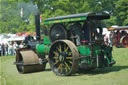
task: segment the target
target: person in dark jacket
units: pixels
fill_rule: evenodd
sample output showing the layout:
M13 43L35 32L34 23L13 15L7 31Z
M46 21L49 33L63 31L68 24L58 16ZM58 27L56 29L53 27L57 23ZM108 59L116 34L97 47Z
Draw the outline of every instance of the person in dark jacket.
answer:
M6 42L5 46L6 56L8 56L8 44Z
M5 46L3 42L2 47L2 55L5 56Z
M1 55L2 49L2 45L0 43L0 57Z

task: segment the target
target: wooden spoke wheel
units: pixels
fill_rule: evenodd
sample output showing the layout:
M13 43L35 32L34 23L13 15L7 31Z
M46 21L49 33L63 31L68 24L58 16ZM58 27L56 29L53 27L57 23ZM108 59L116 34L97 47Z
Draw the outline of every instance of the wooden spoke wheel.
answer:
M56 75L63 75L65 76L70 75L76 72L76 71L78 67L79 58L79 54L77 49L76 47L71 41L67 40L59 40L55 42L54 42L51 47L49 53L49 62L51 67L53 71Z

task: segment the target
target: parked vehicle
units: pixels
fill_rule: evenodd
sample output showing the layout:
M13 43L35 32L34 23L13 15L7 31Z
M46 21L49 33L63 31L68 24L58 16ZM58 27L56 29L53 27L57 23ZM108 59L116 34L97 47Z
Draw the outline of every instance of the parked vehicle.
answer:
M111 30L111 32L110 36L114 46L119 47L124 47L128 48L128 26L119 26L115 27L112 27L108 29L110 32Z

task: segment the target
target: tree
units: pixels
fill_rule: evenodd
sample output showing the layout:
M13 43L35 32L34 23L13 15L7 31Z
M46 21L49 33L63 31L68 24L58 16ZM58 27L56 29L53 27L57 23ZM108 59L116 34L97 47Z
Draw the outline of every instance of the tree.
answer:
M118 25L128 25L128 0L120 0L116 2L116 7L115 12L117 17L117 21Z
M33 26L34 26L34 22L33 19L35 18L29 16L33 16L30 14L29 14L25 17L29 18L29 17L32 19L30 23L28 24L26 24L25 20L21 19L20 14L20 9L18 5L20 5L18 4L22 2L17 3L19 2L14 0L1 0L0 5L1 5L0 16L0 33L7 33L11 32L13 33L27 31L33 31L35 30ZM20 0L18 1L23 1L24 0Z
M81 13L88 12L90 10L90 6L89 6L88 2L84 2L84 4L82 1L70 0L55 0L53 1L52 1L46 5L45 9L44 7L44 12L42 12L44 19L49 17L62 16L70 14Z
M112 18L110 20L106 20L106 24L109 26L114 24L118 24L116 22L117 19L119 25L127 25L128 23L128 7L127 0L1 0L0 5L1 5L0 16L0 25L1 23L0 29L0 33L5 33L11 32L16 33L14 32L31 31L35 31L34 15L38 12L40 12L41 15L43 20L50 17L63 16L71 14L81 13L93 11L104 11L112 15ZM21 20L20 13L21 8L23 8L24 15L22 19ZM41 23L41 26L44 27L43 23ZM115 9L116 6L116 11Z

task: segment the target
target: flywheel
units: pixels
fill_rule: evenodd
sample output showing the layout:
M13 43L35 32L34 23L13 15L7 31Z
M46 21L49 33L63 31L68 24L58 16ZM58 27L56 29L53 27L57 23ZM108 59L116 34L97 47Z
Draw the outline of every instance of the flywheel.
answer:
M53 42L56 40L68 39L67 38L67 32L65 26L61 24L55 24L51 27L49 36L52 43Z

